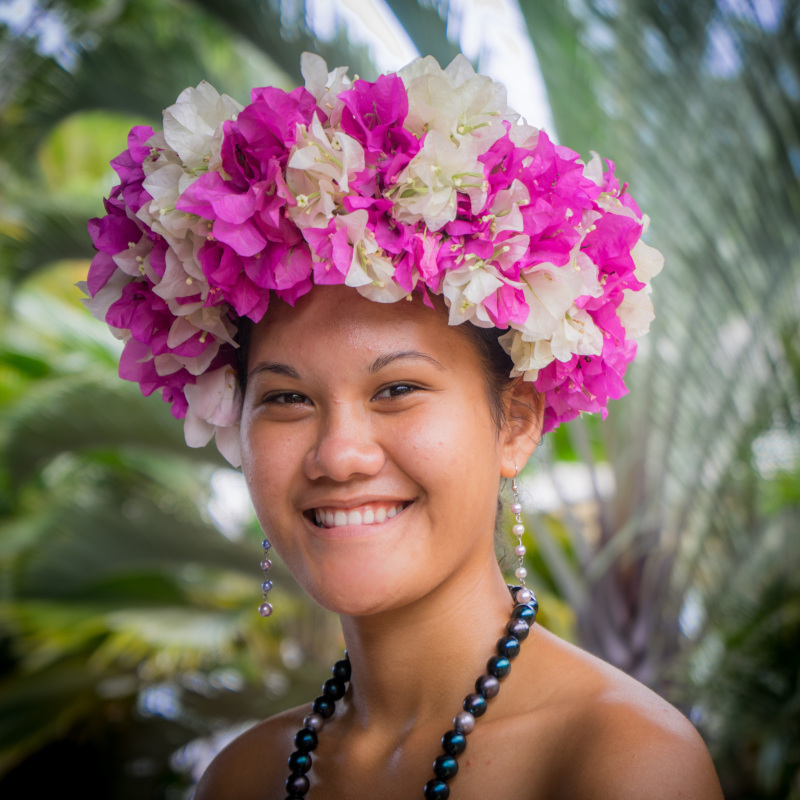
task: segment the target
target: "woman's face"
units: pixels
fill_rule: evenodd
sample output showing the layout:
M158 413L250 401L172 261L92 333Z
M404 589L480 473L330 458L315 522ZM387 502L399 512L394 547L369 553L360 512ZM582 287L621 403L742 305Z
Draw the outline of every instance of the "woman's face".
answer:
M408 604L450 579L469 585L493 568L493 530L500 473L514 474L507 433L493 425L480 359L469 337L448 325L444 313L427 308L419 301L381 304L365 299L349 287L319 286L292 307L276 300L252 334L241 430L243 469L260 523L296 579L322 605L341 614L364 614Z

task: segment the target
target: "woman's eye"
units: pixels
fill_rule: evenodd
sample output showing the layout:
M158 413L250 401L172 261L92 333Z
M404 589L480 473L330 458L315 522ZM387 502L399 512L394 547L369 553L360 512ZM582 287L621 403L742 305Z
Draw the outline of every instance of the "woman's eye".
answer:
M386 387L376 394L374 399L391 399L401 397L412 393L419 390L419 387L411 384L401 383L397 383Z
M300 393L294 392L282 392L267 396L263 402L280 405L301 405L308 402L308 398Z

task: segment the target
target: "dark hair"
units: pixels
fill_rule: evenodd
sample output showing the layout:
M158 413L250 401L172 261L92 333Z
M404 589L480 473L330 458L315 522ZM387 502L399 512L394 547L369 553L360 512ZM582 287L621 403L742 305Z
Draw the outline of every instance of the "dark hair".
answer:
M482 364L492 418L498 430L506 421L506 396L516 379L509 377L514 363L498 341L505 331L494 328L482 328L466 322L454 327L471 341L476 349ZM240 347L236 350L237 367L237 380L243 397L247 386L247 366L253 323L249 318L239 318L236 340Z
M476 348L484 370L485 383L493 421L499 430L506 421L507 408L506 396L516 379L509 376L514 366L513 362L498 340L506 331L495 328L482 328L467 322L456 326L456 330L471 340Z
M237 380L242 398L244 396L247 388L248 364L251 336L254 323L248 317L241 317L236 321L237 327L237 332L235 336L235 340L239 346L236 352L236 358Z

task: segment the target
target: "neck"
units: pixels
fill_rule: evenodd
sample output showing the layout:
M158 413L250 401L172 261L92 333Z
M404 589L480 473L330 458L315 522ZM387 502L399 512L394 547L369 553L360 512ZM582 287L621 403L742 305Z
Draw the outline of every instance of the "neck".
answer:
M499 568L492 560L481 573L455 576L412 604L380 614L360 617L342 617L342 625L352 669L351 685L347 703L355 726L377 733L382 727L397 733L439 721L444 732L450 718L458 711L465 694L472 691L475 680L482 674L508 619L513 603Z

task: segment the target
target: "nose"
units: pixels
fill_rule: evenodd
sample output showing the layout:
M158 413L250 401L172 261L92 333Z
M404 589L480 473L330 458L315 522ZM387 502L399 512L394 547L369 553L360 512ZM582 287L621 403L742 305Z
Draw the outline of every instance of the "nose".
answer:
M342 405L331 408L320 421L317 436L313 446L306 454L304 461L304 467L307 477L312 480L327 478L337 482L345 482L354 478L374 476L380 472L385 462L385 452L380 443L376 440L369 420L355 410Z

